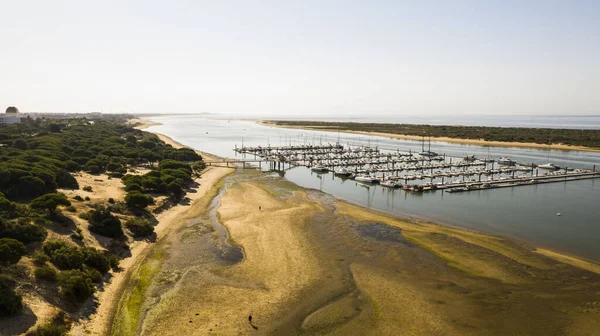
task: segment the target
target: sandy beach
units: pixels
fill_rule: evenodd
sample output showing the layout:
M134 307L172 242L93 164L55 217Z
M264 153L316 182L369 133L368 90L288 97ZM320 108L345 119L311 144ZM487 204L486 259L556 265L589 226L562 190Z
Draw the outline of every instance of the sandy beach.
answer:
M470 145L500 147L514 147L525 148L548 149L549 147L547 144L528 143L518 142L511 142L491 141L472 139L465 139L445 137L431 137L432 142L433 141ZM386 137L393 139L412 140L421 141L423 137L417 136L386 133L343 130L338 130L324 129L317 127L308 127L286 126L278 125L274 123L262 120L256 122L264 126L297 129L303 129L316 131L333 132L368 135ZM600 149L581 146L575 146L559 144L551 144L550 149L570 151L571 150L579 151L600 152Z

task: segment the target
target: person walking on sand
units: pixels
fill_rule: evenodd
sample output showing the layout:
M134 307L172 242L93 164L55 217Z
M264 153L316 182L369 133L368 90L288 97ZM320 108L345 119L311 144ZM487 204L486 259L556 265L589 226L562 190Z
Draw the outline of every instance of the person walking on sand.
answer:
M259 211L262 211L262 209L260 205L259 207Z

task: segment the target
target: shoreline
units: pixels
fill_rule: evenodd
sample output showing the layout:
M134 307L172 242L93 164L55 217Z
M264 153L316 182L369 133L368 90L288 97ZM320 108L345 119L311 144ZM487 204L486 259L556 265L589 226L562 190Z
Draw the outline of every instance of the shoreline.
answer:
M299 330L309 334L317 334L322 330L335 330L339 334L362 334L366 335L397 334L401 331L398 322L418 324L412 328L426 335L440 326L445 331L462 330L451 318L471 319L483 331L490 327L471 310L473 304L486 308L491 302L505 308L523 304L522 311L537 316L537 298L556 290L554 302L569 310L585 301L580 296L586 291L577 291L578 298L570 300L571 291L562 290L563 281L584 276L596 278L586 271L600 274L600 265L569 258L557 253L534 249L532 245L508 238L435 223L413 222L362 206L356 206L333 198L333 205L320 198L307 197L314 191L283 181L252 177L248 180L239 180L225 190L217 210L219 219L235 243L246 252L244 259L232 265L196 264L196 259L180 259L179 255L190 248L171 244L164 254L173 256L180 262L166 261L171 266L156 271L187 274L160 288L160 305L150 302L142 322L142 332L165 335L196 334L202 331L220 334L246 334L253 331L247 317L251 315L263 334L293 334ZM354 226L381 228L382 223L401 230L400 238L390 239L385 234L395 231L379 231L383 236L359 236ZM560 279L541 289L536 288L536 279L543 275ZM594 317L577 312L571 316L584 327L593 328L588 320ZM501 316L490 313L489 318L501 321L520 314L512 311ZM181 241L175 229L165 240ZM504 334L513 334L501 324L495 327ZM469 287L477 290L483 298L471 294ZM435 319L417 319L424 314ZM455 335L464 334L457 331L443 334ZM585 285L595 288L592 279ZM150 290L142 298L151 297ZM187 232L179 230L182 238ZM327 234L336 235L333 241ZM200 238L196 243L205 244Z
M397 134L390 133L342 130L325 129L317 127L284 126L263 120L253 120L258 124L271 127L294 129L300 129L312 131L318 131L334 133L338 132L350 134L357 134L384 137L392 139L421 141L422 137L418 136ZM472 139L467 139L443 137L431 137L431 141L452 143L466 145L501 147L512 147L538 149L548 149L548 145L533 143L511 142L491 141ZM550 145L550 149L555 150L569 151L600 152L600 149L581 146L576 146L557 144Z
M216 185L225 177L233 172L233 168L215 167L207 167L199 178L194 180L199 186L192 188L192 192L188 192L185 197L189 199L189 204L185 205L181 204L176 205L157 215L158 224L154 227L157 238L155 242L149 242L145 240L136 240L130 246L131 256L121 260L120 264L121 272L111 273L110 281L104 285L103 290L98 292L96 299L99 303L94 313L84 320L79 320L73 327L69 333L71 335L108 335L116 314L120 300L130 281L132 276L152 251L157 241L167 237L178 220L187 213L194 210L200 200ZM161 140L175 148L187 147L165 135L149 132L157 135ZM150 122L142 125L140 129L159 124ZM209 154L197 151L203 157L214 158Z

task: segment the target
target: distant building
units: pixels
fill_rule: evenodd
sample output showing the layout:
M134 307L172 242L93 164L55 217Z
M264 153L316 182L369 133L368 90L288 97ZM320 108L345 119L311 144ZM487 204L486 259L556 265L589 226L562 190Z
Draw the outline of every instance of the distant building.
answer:
M16 107L12 106L10 106L6 109L5 113L8 114L18 114L19 112L19 111Z
M13 106L11 106L6 109L6 111L5 115L0 115L0 124L16 124L21 123L21 117L19 116L19 112L17 108Z

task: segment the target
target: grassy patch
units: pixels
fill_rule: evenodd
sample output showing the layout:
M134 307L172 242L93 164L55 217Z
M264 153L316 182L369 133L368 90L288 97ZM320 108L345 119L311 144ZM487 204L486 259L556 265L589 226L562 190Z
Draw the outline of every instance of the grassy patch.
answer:
M146 293L151 284L154 277L160 268L164 255L163 251L158 247L140 266L130 277L135 280L131 287L126 288L124 295L119 303L116 316L113 325L111 335L137 335L137 330L142 306L146 297Z

